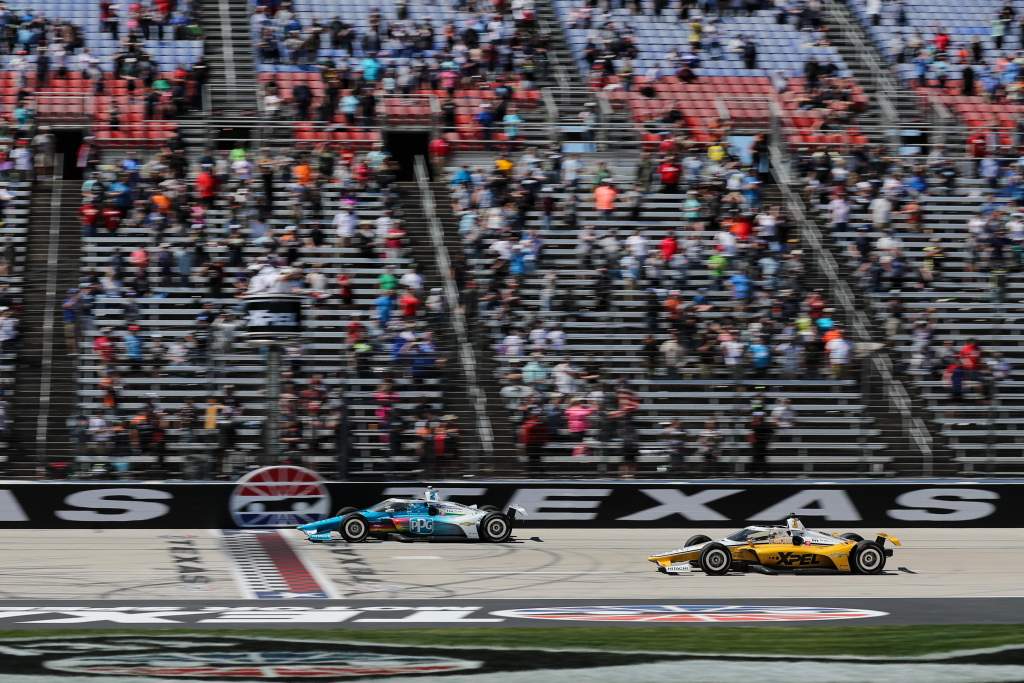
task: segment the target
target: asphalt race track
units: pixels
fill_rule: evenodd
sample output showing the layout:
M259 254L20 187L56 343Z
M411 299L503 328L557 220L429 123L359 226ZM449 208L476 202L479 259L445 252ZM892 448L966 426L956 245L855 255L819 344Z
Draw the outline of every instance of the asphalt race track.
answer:
M70 531L60 530L6 531L0 538L0 628L100 627L113 624L222 626L234 624L347 626L565 624L592 619L556 609L593 606L676 606L652 610L622 610L613 621L624 623L679 621L720 623L729 619L706 616L720 606L832 607L841 623L1024 623L1024 587L1019 570L1024 559L1024 529L887 529L904 541L880 576L816 575L662 576L644 559L650 553L674 548L697 529L535 529L526 527L508 544L397 542L309 544L295 531L139 530ZM804 624L808 620L788 613L779 622ZM540 608L538 613L504 612ZM702 530L715 538L723 531Z

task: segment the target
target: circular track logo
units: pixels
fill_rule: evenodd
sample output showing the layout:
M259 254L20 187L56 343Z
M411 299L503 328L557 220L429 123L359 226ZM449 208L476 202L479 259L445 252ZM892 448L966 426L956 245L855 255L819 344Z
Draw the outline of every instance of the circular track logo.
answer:
M493 613L502 617L564 621L603 622L677 623L791 622L853 619L886 616L886 612L872 610L828 607L716 605L712 604L655 604L651 605L623 605L552 607L517 609Z
M282 679L332 679L358 677L379 677L412 674L437 674L478 668L478 662L443 657L348 651L324 653L290 651L282 649L252 652L236 651L174 652L135 654L118 654L60 659L46 662L47 668L62 672L108 676L148 676L178 678Z
M250 528L269 528L294 526L319 520L328 515L330 510L330 497L326 487L317 473L305 468L294 466L269 466L249 473L239 480L230 498L229 504L232 517L237 527Z

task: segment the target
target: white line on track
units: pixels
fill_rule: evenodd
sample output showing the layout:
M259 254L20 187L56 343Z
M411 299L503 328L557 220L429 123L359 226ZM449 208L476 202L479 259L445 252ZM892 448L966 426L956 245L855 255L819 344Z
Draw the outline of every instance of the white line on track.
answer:
M390 559L397 560L439 560L444 559L440 556L426 555L424 556L394 556Z
M634 572L610 571L590 571L586 570L572 571L561 571L527 570L519 571L513 570L498 570L494 571L469 571L463 572L464 574L481 575L590 575L599 574L606 575L613 574L615 575L636 573Z

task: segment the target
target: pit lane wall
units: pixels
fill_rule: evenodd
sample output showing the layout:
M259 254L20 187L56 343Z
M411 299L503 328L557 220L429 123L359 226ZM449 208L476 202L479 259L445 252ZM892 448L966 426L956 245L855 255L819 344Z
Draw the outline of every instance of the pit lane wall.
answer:
M1024 480L918 480L745 481L683 482L649 481L475 481L433 482L442 498L469 504L520 505L528 512L526 527L656 527L677 528L693 523L705 527L728 527L777 522L794 512L808 523L885 528L922 526L1017 527L1024 518ZM410 483L322 481L310 471L304 482L278 468L266 468L237 482L0 482L0 528L260 528L287 527L330 516L343 507L367 507L389 497L422 496L424 484Z

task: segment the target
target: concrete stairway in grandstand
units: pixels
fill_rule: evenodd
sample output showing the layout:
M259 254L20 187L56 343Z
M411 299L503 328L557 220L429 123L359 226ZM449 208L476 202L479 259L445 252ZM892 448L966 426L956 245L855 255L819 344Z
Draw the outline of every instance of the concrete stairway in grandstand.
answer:
M68 426L75 411L75 376L76 358L68 353L65 342L61 307L66 290L78 284L77 271L61 265L76 262L81 244L77 214L79 186L76 181L39 181L32 197L32 220L34 228L28 239L26 269L34 275L25 281L21 350L15 384L13 435L18 445L16 463L12 463L12 474L34 474L37 465L49 464L63 470L75 452Z
M625 146L634 147L637 137L627 110L602 106L600 93L592 91L587 75L580 73L577 61L566 39L565 29L553 0L537 0L535 7L541 31L546 35L549 67L549 77L542 85L551 90L563 135L579 122L579 116L588 106L592 108L604 130L596 136L599 141L617 149Z
M491 354L479 352L488 344L486 331L479 325L479 319L468 312L467 330L473 349L477 367L479 388L485 398L493 448L493 460L489 466L495 474L516 474L522 471L515 445L515 426L510 422L508 412L502 408L503 400L500 395L500 386L493 379L496 375L497 367ZM436 204L435 209L442 227L445 243L451 257L458 258L461 254L461 238L457 228L458 220L452 211L448 186L444 181L443 172L430 185Z
M457 347L458 342L449 316L445 314L439 322L431 327L437 349L437 357L444 360L444 365L440 368L442 392L440 409L448 414L455 415L458 429L462 462L459 466L446 462L440 464L445 471L453 471L450 467L455 466L457 471L468 472L479 466L489 472L494 463L481 462L477 459L481 451L481 437L477 429L476 408L470 400L464 371ZM444 280L449 274L441 272L427 217L424 211L423 201L416 183L403 183L398 186L401 196L399 207L401 220L406 231L410 258L421 270L424 280L422 297L427 297L433 292L443 292Z
M197 15L204 32L204 54L210 66L210 79L209 83L211 112L214 116L237 115L251 116L258 108L258 89L249 19L249 3L244 0L208 0L199 4Z

